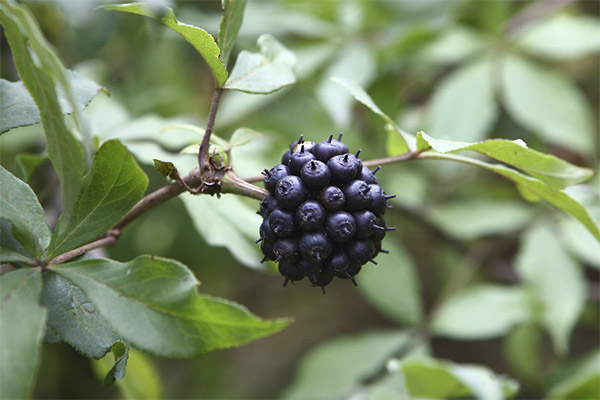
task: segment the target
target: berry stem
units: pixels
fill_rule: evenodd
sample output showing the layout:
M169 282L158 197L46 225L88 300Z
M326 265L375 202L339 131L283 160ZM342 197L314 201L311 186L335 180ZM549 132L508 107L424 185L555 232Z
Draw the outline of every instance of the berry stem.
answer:
M214 92L209 113L209 115L205 131L200 147L199 151L198 156L199 167L202 169L207 166L208 162L207 160L208 158L210 138L212 133L215 121L218 106L221 95L223 88L217 87Z

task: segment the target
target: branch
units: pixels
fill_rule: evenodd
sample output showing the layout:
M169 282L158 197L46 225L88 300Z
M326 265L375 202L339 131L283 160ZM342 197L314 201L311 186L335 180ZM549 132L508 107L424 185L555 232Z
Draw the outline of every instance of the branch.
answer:
M199 166L202 170L206 166L207 162L210 143L210 139L214 125L218 106L221 94L223 89L219 87L217 87L214 92L209 113L208 121L206 127L202 142L201 143L198 155Z
M82 246L67 252L59 255L51 260L47 265L55 265L64 263L72 259L82 255L94 249L106 246L111 246L117 244L118 238L120 232L116 231L108 231L105 236L101 238Z

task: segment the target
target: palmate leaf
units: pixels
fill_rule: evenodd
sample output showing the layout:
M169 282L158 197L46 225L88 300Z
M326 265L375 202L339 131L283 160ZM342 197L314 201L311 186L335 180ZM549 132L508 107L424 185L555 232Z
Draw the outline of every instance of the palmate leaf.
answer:
M276 332L289 325L290 320L261 320L246 309L232 302L196 293L198 282L189 269L176 261L150 256L141 256L131 261L124 263L106 259L89 259L66 264L52 266L52 271L72 282L80 288L119 335L136 347L155 354L168 357L190 357L207 351L241 345Z
M153 7L147 3L131 3L124 4L104 6L104 9L125 12L144 16L155 19L159 21L179 34L194 47L207 63L211 70L218 87L221 87L227 79L228 75L224 64L219 58L220 50L212 35L200 28L180 22L176 18L172 9L167 7Z

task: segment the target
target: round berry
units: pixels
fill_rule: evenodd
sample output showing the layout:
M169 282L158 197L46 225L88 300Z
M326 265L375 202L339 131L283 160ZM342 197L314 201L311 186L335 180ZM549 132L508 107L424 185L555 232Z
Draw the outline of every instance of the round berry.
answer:
M376 250L374 245L372 241L368 239L364 240L354 240L347 243L345 250L352 262L357 264L362 265L372 259L375 255Z
M343 191L345 196L346 202L346 209L349 211L356 211L365 208L371 201L371 195L369 186L363 181L359 180L353 180L343 187Z
M328 186L321 190L318 197L319 201L327 211L334 211L341 210L345 204L345 198L344 194L342 190L336 186Z
M330 170L326 164L320 161L316 160L310 160L302 167L300 172L300 176L309 190L319 190L323 188L328 185L330 180L331 176Z
M280 261L278 267L278 271L279 269L280 274L286 278L284 285L285 286L289 280L294 281L298 281L304 278L305 274L299 269L297 264L283 261Z
M265 239L274 240L276 237L275 233L274 233L270 227L268 218L265 218L262 223L259 229L260 238L264 240Z
M386 194L381 186L374 184L369 185L371 195L371 199L367 207L374 213L380 215L384 214L387 208L391 208L387 204L387 200L391 198L395 197L395 195L386 195Z
M272 231L276 237L283 238L288 237L295 233L296 228L294 212L286 210L280 208L276 208L269 217L268 222L270 227Z
M344 250L340 248L335 248L331 256L326 260L324 264L324 268L330 271L337 276L345 275L346 268L350 265L350 260L348 256Z
M264 169L263 174L265 175L264 182L265 187L272 195L278 182L284 177L290 175L290 169L285 165L278 165L268 170Z
M264 259L260 262L263 262L267 260L275 260L277 256L275 254L273 250L273 247L275 243L275 240L271 239L266 239L265 237L265 239L261 241L261 245L260 246L261 250L264 255Z
M294 238L289 238L283 239L283 238L276 241L273 246L273 251L276 256L275 262L283 261L288 262L296 262L299 258L299 253L298 240Z
M311 152L307 151L303 145L302 145L300 150L292 153L288 164L291 172L295 175L300 175L301 168L309 161L316 158Z
M372 171L367 167L363 166L359 171L358 175L357 173L356 179L359 179L365 181L365 183L370 184L377 184L378 180L375 174L381 167L378 167Z
M260 206L260 211L257 213L260 215L267 218L271 213L277 206L277 201L274 196L270 195L268 195L261 201Z
M313 232L306 232L301 235L299 242L299 247L300 253L305 260L315 263L319 263L328 258L332 250L332 243L322 231L315 231Z
M312 148L312 152L318 160L326 163L331 157L347 152L347 147L339 141L333 140L333 135L330 135L329 139L318 143Z
M356 231L356 223L354 217L349 213L345 211L338 211L329 215L325 224L325 227L328 237L332 240L338 243L342 243L350 240Z
M301 258L297 263L298 269L306 276L311 276L321 271L322 269L322 264L319 262L312 262Z
M296 212L296 220L300 228L306 231L311 231L319 229L323 224L326 218L326 213L324 209L319 202L312 200L307 200L299 206Z
M315 274L309 276L309 280L314 286L318 286L322 288L323 292L324 293L325 293L324 288L326 286L333 280L334 274L326 270L323 270Z
M275 191L275 196L280 206L290 210L294 209L308 198L308 190L300 177L293 175L289 175L282 178L277 184Z
M355 158L351 158L351 156L348 152L343 155L338 155L333 157L328 160L327 165L331 173L331 179L332 183L339 186L345 184L354 179L357 173L358 169L358 164Z
M376 215L368 210L362 210L352 213L356 221L356 230L355 237L361 239L366 239L370 237L373 233L376 222Z

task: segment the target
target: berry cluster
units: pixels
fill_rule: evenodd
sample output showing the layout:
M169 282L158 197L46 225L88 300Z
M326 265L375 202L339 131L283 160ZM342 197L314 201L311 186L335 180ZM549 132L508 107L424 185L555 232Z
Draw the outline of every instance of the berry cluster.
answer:
M386 226L384 215L387 205L386 200L395 196L386 194L378 184L375 174L379 167L372 171L362 163L358 157L360 150L354 155L349 153L347 146L341 142L341 134L337 141L332 137L317 144L299 138L282 157L282 163L264 172L264 185L270 194L261 202L259 214L263 217L260 232L261 249L264 255L263 261L272 260L279 263L279 272L285 277L284 286L290 281L298 281L307 276L311 283L324 289L335 277L350 279L356 285L354 277L368 261L377 264L374 259L380 252L388 253L381 249L381 242L387 231L395 229Z

